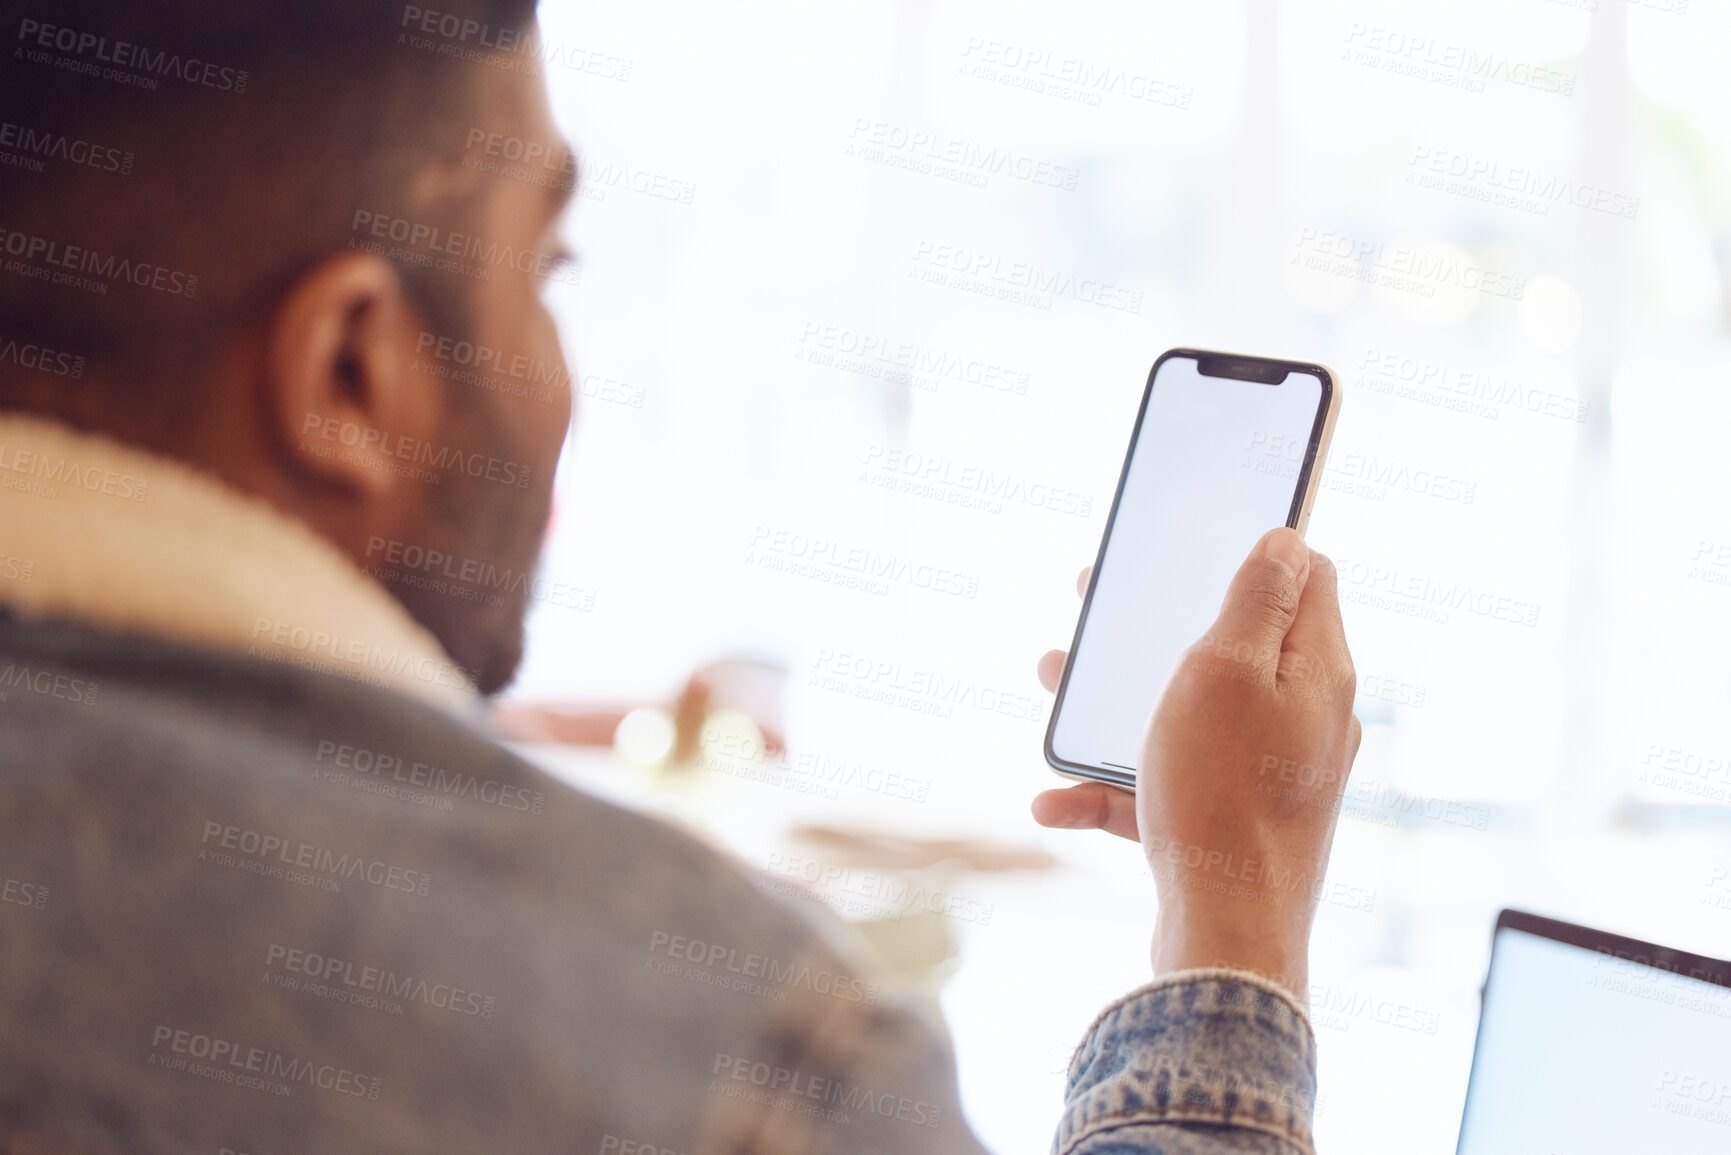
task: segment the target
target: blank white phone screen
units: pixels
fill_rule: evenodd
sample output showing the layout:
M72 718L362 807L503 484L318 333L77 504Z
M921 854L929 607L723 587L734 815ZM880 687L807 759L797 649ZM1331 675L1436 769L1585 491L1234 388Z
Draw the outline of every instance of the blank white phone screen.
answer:
M1459 1155L1707 1155L1731 1152L1731 988L1510 928L1497 931L1458 1150Z
M1131 457L1083 628L1071 658L1067 684L1052 731L1052 753L1061 761L1095 767L1138 768L1145 725L1179 659L1207 630L1217 616L1230 581L1264 532L1288 522L1309 442L1322 402L1322 379L1294 371L1278 384L1202 375L1195 358L1173 357L1160 364Z

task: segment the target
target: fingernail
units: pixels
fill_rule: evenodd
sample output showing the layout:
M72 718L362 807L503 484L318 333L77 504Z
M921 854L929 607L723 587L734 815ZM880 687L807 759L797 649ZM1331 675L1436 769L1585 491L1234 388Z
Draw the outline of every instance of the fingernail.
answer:
M1265 557L1284 565L1294 573L1301 583L1307 575L1310 563L1310 551L1296 531L1283 527L1270 534L1265 545Z
M1038 824L1054 829L1075 829L1087 826L1088 822L1069 809L1060 807L1055 812L1048 810L1041 816L1037 818Z

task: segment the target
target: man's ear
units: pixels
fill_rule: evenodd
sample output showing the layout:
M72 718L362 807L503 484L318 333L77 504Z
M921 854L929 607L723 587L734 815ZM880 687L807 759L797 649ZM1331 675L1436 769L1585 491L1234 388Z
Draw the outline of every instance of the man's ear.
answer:
M265 410L274 419L274 432L289 468L301 477L373 498L385 497L403 484L404 451L431 437L443 421L443 392L412 369L414 342L421 326L392 264L374 254L350 253L328 259L298 280L274 313L266 339Z

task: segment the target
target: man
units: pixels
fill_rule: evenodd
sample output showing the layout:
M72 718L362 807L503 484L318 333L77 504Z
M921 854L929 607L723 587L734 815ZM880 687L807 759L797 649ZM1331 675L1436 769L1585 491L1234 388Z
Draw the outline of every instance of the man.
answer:
M534 181L475 164L474 140L553 142L529 3L479 0L427 8L355 0L233 1L203 12L101 0L6 4L0 173L0 842L0 1144L16 1152L228 1151L975 1152L940 1029L876 988L823 933L756 889L742 871L672 829L560 787L476 730L477 700L509 682L571 399L542 289L560 275L556 223L573 171L559 145ZM1162 890L1152 983L1106 1009L1077 1052L1055 1146L1061 1151L1308 1151L1315 1048L1302 1009L1308 929L1358 731L1331 565L1281 529L1259 542L1154 716L1138 797L1089 784L1040 796L1039 821L1143 838ZM1198 850L1271 862L1304 884L1250 897L1219 887ZM773 998L720 990L668 973L694 950L762 973ZM1323 770L1313 797L1257 792L1256 769L1270 754Z

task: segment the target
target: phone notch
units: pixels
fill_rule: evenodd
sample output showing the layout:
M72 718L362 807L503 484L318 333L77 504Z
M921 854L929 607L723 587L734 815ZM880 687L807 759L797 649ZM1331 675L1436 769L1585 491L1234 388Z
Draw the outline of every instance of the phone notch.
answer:
M1244 358L1215 354L1202 354L1197 359L1198 372L1204 376L1249 381L1278 386L1290 373L1290 366L1276 361Z

